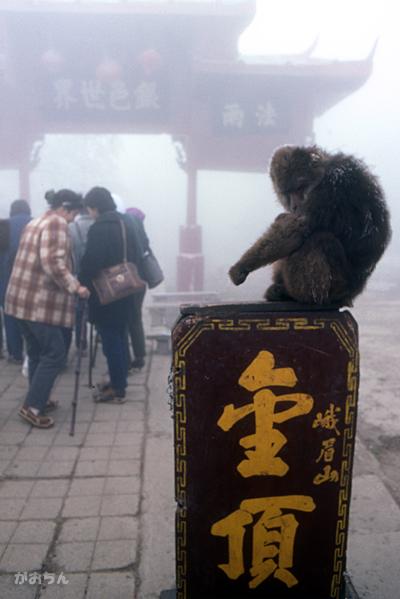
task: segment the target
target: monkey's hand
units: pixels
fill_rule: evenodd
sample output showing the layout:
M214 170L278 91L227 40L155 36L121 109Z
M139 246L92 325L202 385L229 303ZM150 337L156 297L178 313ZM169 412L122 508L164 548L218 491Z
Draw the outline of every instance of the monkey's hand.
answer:
M249 274L247 270L243 269L243 267L239 264L241 263L237 263L231 267L229 271L229 275L233 283L238 286L244 282Z

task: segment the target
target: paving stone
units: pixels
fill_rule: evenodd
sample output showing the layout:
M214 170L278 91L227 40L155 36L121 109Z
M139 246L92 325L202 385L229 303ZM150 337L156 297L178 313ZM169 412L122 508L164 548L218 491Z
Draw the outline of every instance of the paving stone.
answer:
M5 474L9 467L11 463L11 460L0 460L0 475L2 476Z
M143 437L141 434L129 432L125 433L119 432L115 434L114 446L131 446L138 452L140 451L142 443Z
M99 476L106 475L108 471L108 460L85 460L81 461L78 461L75 472L75 476Z
M0 499L0 518L3 520L16 520L20 515L24 507L25 503L25 499L13 499L10 498L6 499Z
M376 475L362 475L353 479L352 498L351 504L349 528L350 532L367 533L371 533L400 532L400 509L381 480Z
M31 491L35 481L13 481L7 480L5 481L0 481L0 498L23 498L28 496Z
M98 540L125 540L130 539L137 540L138 534L138 519L132 516L127 516L121 517L115 516L117 517L105 517L101 518L100 528L98 538Z
M25 439L24 444L26 447L43 446L47 446L47 447L52 445L57 434L56 432L51 432L54 430L52 429L45 430L43 429L39 431L34 431Z
M94 547L94 542L75 542L71 543L61 543L56 545L55 554L55 561L62 570L66 572L84 572L89 568L92 558Z
M75 429L74 427L75 434L78 433L85 434L87 431L89 427L89 422L79 422L75 421ZM71 423L69 419L68 421L63 424L61 428L61 432L67 433L69 436L71 425Z
M78 407L76 419L77 423L89 423L93 421L93 417L94 409L92 410L83 410Z
M22 460L17 462L15 461L12 462L6 471L7 475L10 476L23 478L35 476L40 468L41 462L37 461Z
M135 581L133 575L128 572L112 572L110 573L92 573L90 579L88 588L87 599L99 599L103 597L109 599L127 599L135 597Z
M12 537L11 542L14 543L44 543L48 544L52 541L56 525L55 521L45 520L36 520L30 521L20 522Z
M16 462L23 461L35 461L39 462L43 460L46 454L49 450L49 446L36 446L32 447L22 447L18 452L15 458Z
M102 500L100 513L102 516L123 515L134 515L138 512L139 504L139 494L128 494L126 495L112 495L104 496Z
M75 517L96 516L100 514L101 496L87 496L83 499L80 495L76 497L67 497L63 510L62 515L65 518L71 517Z
M72 436L65 432L60 432L56 437L54 441L54 446L80 446L84 441L85 437L85 433L76 433Z
M75 479L72 483L68 493L69 496L96 495L101 495L103 491L106 480L105 478L92 478L88 479Z
M126 567L134 562L136 558L136 543L131 540L116 540L114 541L99 541L96 543L94 557L92 565L92 570L99 570L121 568Z
M31 497L62 497L66 494L68 487L70 483L68 479L58 479L56 480L40 480L34 483L34 486L32 490Z
M18 522L16 521L0 521L0 543L4 544L8 543L18 524Z
M18 452L18 447L13 446L9 445L11 446L0 446L0 461L5 461L13 459L14 457Z
M49 584L46 588L41 591L40 598L43 599L84 599L88 575L86 574L77 574L67 573L63 574L68 582L67 584ZM101 599L102 595L100 594L96 599Z
M15 445L22 443L27 435L28 435L29 429L25 431L17 432L16 431L12 432L0 432L0 445L10 446Z
M106 479L106 481L103 493L106 495L116 495L131 494L135 494L139 493L140 487L140 476L128 476L126 477L110 477Z
M46 556L48 549L48 544L29 544L9 544L0 561L0 570L8 572L29 571L40 570Z
M89 518L73 518L65 520L62 525L59 540L64 543L69 542L92 541L96 541L100 523L100 517L91 517Z
M117 426L117 422L115 421L102 421L100 422L94 422L90 425L89 430L89 434L106 433L111 433L115 432Z
M146 389L141 388L139 385L136 385L128 384L127 391L127 404L125 404L125 408L130 406L130 402L142 402L146 399L147 393Z
M96 422L105 421L109 422L114 421L118 421L120 418L121 410L121 406L114 405L108 406L102 404L98 404L95 413L93 417L93 421Z
M116 445L111 448L110 459L112 460L137 459L137 454L134 448L125 445L120 446Z
M110 456L111 447L101 447L95 446L97 447L84 447L80 449L79 457L80 461L96 460L108 460Z
M26 582L23 584L15 584L15 575L0 575L0 597L3 599L34 599L36 596L38 585L31 585Z
M98 446L102 447L107 446L112 446L114 441L115 433L89 433L86 438L85 442L85 446L90 447Z
M29 499L20 517L23 520L56 518L61 510L62 504L62 498L35 498L37 497Z
M400 552L400 532L394 532L378 533L374 532L362 534L350 534L348 546L348 567L352 580L360 599L396 599L399 595L398 557Z
M38 471L38 477L48 478L59 477L67 477L71 475L75 466L75 462L71 461L59 461L51 462L45 461L40 467Z
M75 466L75 462L67 461L69 462L49 462L45 461L40 467L38 473L38 477L47 478L54 478L65 477L71 476Z
M140 461L136 459L129 460L110 460L108 464L108 476L127 476L138 475L140 472Z
M138 417L140 418L136 417L134 421L123 421L117 422L117 432L135 432L142 431L144 424L144 420L142 416Z
M80 450L76 447L65 446L67 447L54 447L50 448L46 457L46 461L52 461L50 460L59 461L73 461L77 458Z

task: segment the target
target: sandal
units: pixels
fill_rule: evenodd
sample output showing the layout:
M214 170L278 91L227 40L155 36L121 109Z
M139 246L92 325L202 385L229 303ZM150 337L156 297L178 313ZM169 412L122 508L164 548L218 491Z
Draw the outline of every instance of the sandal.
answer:
M50 417L38 415L34 414L30 408L21 407L18 413L21 418L28 422L33 426L40 428L51 428L54 424L54 420Z

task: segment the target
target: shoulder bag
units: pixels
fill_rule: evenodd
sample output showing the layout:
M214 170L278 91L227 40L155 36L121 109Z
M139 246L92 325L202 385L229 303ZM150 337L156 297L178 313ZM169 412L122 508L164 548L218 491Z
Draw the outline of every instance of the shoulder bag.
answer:
M160 284L164 279L163 271L162 270L157 259L154 255L151 250L147 250L143 255L141 263L141 267L142 275L148 285L150 289L154 288Z
M127 261L127 252L126 229L124 223L120 220L123 244L123 262L107 268L102 269L95 279L92 281L101 305L106 305L118 300L134 294L144 289L146 284L139 275L135 264Z

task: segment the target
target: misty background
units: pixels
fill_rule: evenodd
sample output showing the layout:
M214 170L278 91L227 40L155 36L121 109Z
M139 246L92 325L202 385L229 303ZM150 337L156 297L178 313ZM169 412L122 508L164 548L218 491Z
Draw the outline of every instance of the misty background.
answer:
M400 71L397 64L400 53L400 42L395 0L337 0L333 3L322 0L288 0L284 2L258 0L255 20L241 36L239 50L243 56L276 56L301 54L317 40L311 57L332 60L358 60L367 57L378 40L374 58L372 75L365 85L314 122L315 142L328 150L349 152L365 160L382 183L392 215L393 236L392 243L367 288L383 291L399 289L400 242L398 235L400 212L398 204L398 161L394 143L399 131L398 107L400 88ZM164 285L167 292L175 289L179 226L185 224L186 202L186 175L178 166L173 142L168 135L47 135L39 152L40 160L31 175L31 203L34 217L45 211L44 191L68 187L84 193L95 185L105 186L119 196L124 207L139 206L146 214L145 224L154 251L162 264L166 277ZM200 171L198 175L198 221L203 230L203 250L205 258L205 291L218 291L224 300L251 298L260 299L269 279L270 268L252 274L243 287L235 288L228 279L227 270L267 227L280 211L267 174L268 160L265 156L266 174ZM18 197L18 173L14 171L0 171L0 217L6 217L12 200Z

